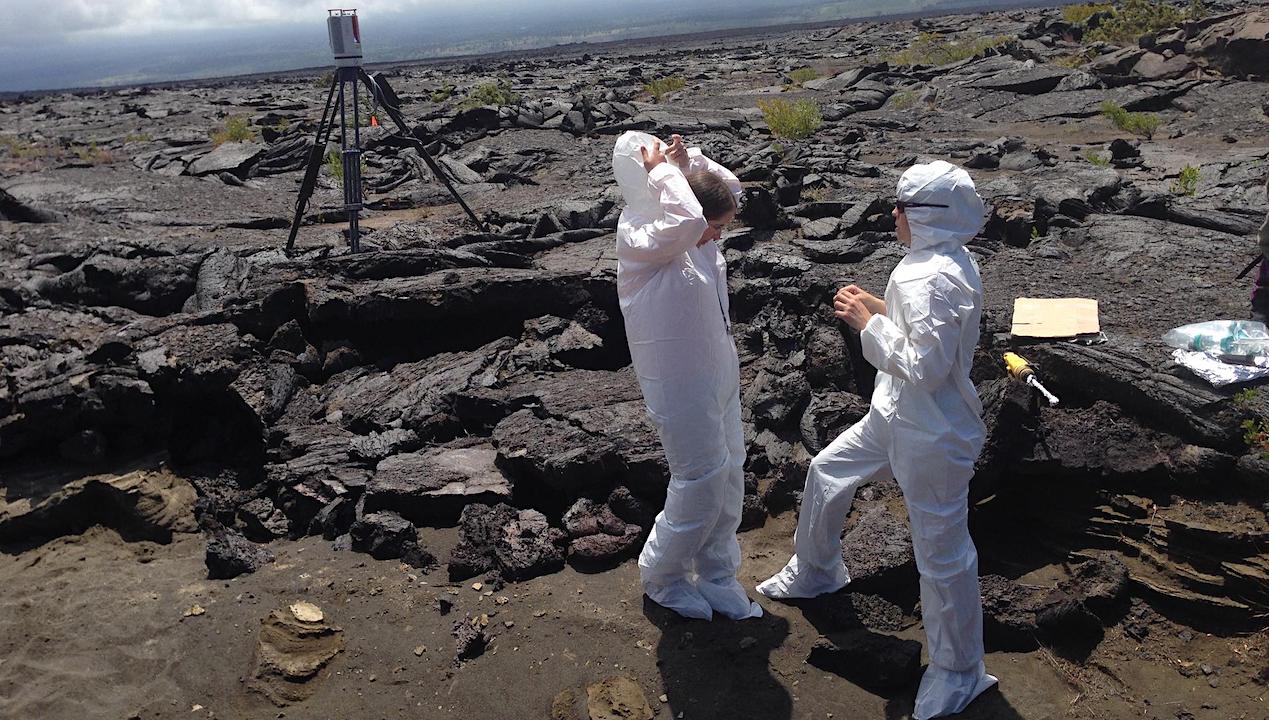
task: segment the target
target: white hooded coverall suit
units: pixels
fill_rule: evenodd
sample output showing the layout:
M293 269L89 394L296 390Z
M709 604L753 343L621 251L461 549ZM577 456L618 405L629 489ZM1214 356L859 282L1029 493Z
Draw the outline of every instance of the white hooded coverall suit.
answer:
M897 184L899 201L948 205L905 209L912 236L911 250L892 272L885 294L885 315L874 314L861 333L863 354L878 370L869 414L816 455L808 472L795 539L795 554L783 571L758 586L758 592L773 598L806 598L839 590L851 580L843 560L841 534L857 488L876 479L893 475L901 486L910 521L930 663L919 688L913 718L923 720L962 711L972 699L997 682L983 667L982 617L976 550L967 529L968 487L985 435L979 399L969 374L978 337L983 292L977 265L963 246L983 227L984 206L966 172L948 163L940 161L910 168Z
M715 242L697 245L709 226L683 172L668 161L646 172L640 150L661 142L645 133L629 132L618 138L613 155L614 173L626 203L617 228L617 287L632 360L650 417L657 428L671 474L664 511L659 514L638 562L644 590L652 600L685 616L710 620L714 611L735 619L761 616L760 606L751 602L735 576L741 560L737 538L744 493L744 440L740 414L738 357L730 332L726 263ZM738 199L742 186L733 174L692 147L688 173L709 172L724 181Z

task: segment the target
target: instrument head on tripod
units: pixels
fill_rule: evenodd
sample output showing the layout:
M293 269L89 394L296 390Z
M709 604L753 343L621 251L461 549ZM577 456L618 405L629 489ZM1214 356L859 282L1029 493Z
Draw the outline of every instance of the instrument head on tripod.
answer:
M329 9L327 22L329 37L332 53L337 66L342 67L354 67L362 65L363 56L360 37L359 25L356 9Z

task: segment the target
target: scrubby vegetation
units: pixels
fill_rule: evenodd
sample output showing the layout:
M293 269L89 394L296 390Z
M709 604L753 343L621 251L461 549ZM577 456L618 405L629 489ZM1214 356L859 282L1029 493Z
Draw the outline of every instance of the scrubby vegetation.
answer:
M788 73L788 78L794 86L800 86L809 81L819 78L820 74L814 69L810 67L802 67L794 70Z
M228 142L245 142L255 139L256 133L252 127L248 118L244 116L231 116L226 118L223 124L211 133L211 139L216 146Z
M1157 131L1161 124L1160 118L1156 114L1139 112L1130 112L1115 102L1107 100L1101 104L1101 114L1106 117L1119 129L1149 139Z
M801 139L812 136L822 125L822 117L818 104L808 100L789 101L781 99L766 101L759 101L758 104L772 133L778 137L789 139Z
M1110 167L1110 161L1111 160L1092 150L1087 150L1083 157L1090 163L1098 167Z
M452 97L456 90L455 86L451 84L446 84L431 93L431 100L436 103L440 103L444 102Z
M940 66L974 57L983 53L992 48L1000 47L1016 39L1009 36L992 36L984 37L965 35L951 37L933 33L926 32L920 34L906 49L892 55L888 59L891 64L904 66L913 65L923 65Z
M75 155L82 161L94 165L108 164L114 161L113 153L108 149L99 147L95 141L86 146L79 146L75 148Z
M11 157L24 160L40 158L47 155L47 149L27 139L16 135L0 135L0 148Z
M908 109L914 106L918 98L917 92L913 90L903 90L893 94L888 100L887 105L890 109L903 110Z
M461 104L459 108L468 109L485 106L493 106L498 107L517 104L521 98L514 92L509 81L500 81L482 84L475 87Z
M1269 424L1264 417L1242 422L1242 428L1244 432L1244 441L1251 450L1258 451L1264 459L1269 460Z
M1196 193L1200 176L1200 169L1187 164L1180 172L1178 178L1171 187L1172 192L1179 195L1192 196Z
M1206 15L1206 9L1199 0L1193 0L1186 11L1161 0L1124 0L1119 7L1112 9L1112 15L1084 36L1085 42L1106 42L1120 44L1135 44L1139 38L1166 28L1177 26L1187 20L1200 19Z
M658 78L644 85L644 90L649 93L656 102L660 102L663 97L668 94L684 88L686 84L685 80L680 76L670 76L672 77Z
M1063 8L1062 15L1064 20L1073 24L1084 24L1091 16L1104 12L1111 11L1114 9L1112 4L1108 3L1086 3L1088 4L1069 5Z
M344 170L342 162L342 153L337 150L331 150L326 154L325 167L327 173L337 180L342 183L344 176ZM363 175L365 174L367 167L364 155L360 158L360 168Z

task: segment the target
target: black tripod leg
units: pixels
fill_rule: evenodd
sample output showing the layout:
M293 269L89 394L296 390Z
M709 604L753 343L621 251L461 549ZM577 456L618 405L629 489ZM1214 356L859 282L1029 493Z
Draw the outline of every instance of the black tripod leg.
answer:
M332 104L336 87L340 83L337 72L328 93L323 112L307 162L305 175L301 183L294 214L290 227L286 249L288 255L292 252L304 212L315 186L318 174L322 165L325 148L329 138L332 122L330 116L332 112Z
M402 136L414 142L419 153L435 176L440 180L481 232L488 232L487 226L466 203L437 163L426 150L422 142L413 135L397 105L390 101L386 91L380 86L381 82L387 84L384 80L369 75L363 69L358 68L359 74L379 104L398 127Z
M1236 276L1235 280L1240 280L1249 274L1254 269L1263 262L1263 255L1258 255Z

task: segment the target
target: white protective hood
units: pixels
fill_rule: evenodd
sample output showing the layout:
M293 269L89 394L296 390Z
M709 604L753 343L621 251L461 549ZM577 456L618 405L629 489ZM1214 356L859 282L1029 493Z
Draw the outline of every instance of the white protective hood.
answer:
M897 196L900 201L948 205L948 208L928 207L914 207L906 210L907 219L912 232L912 249L919 250L949 244L963 245L977 235L984 225L985 205L977 193L972 179L962 168L940 160L925 164L914 165L903 174L898 184Z
M650 185L648 173L644 166L641 148L659 145L664 152L667 146L657 138L647 133L633 131L624 133L616 142L613 152L613 172L626 204L627 211L640 217L652 217L660 212L659 193Z

